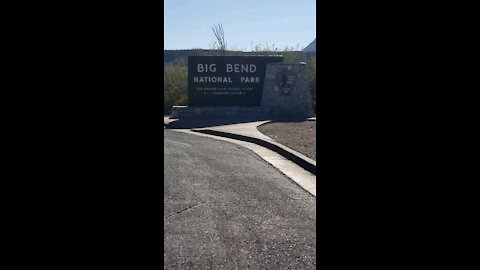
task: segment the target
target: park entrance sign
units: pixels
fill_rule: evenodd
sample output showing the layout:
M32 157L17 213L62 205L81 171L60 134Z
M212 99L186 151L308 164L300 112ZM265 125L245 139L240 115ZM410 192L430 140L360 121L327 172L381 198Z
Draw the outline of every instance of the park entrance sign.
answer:
M188 106L173 106L171 118L190 119L204 119L209 118L213 119L236 118L253 119L294 118L304 118L313 116L312 101L306 68L306 63L283 63L283 56L188 56Z
M189 56L188 61L188 105L197 107L214 106L236 106L245 107L260 106L261 102L265 77L266 67L268 63L278 63L283 61L283 56Z

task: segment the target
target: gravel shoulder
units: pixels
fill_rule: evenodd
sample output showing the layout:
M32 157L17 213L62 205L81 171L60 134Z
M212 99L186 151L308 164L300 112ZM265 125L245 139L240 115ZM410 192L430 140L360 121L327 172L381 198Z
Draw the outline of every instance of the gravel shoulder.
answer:
M257 128L260 132L276 141L277 142L305 155L306 156L316 161L316 121L305 121L303 122L273 122L262 125Z

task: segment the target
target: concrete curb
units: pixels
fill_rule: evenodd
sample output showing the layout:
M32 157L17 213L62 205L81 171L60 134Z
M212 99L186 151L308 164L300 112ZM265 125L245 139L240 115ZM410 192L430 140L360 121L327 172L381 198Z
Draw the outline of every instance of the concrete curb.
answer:
M234 139L248 142L256 144L266 148L277 153L301 167L316 176L316 165L298 156L294 153L286 149L274 144L264 140L247 136L219 131L215 130L203 129L191 129L191 131L197 132L215 136L219 136Z

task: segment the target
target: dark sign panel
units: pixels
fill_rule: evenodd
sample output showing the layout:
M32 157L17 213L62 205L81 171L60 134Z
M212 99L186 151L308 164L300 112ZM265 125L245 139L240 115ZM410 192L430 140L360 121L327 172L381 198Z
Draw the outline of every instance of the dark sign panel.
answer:
M188 106L260 106L267 63L282 62L283 56L189 56L188 61Z

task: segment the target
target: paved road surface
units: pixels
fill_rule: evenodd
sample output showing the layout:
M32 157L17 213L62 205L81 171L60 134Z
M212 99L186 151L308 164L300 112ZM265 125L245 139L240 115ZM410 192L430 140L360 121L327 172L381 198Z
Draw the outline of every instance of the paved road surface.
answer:
M309 194L249 150L235 144L173 131L164 130L164 269L316 269L316 199Z

